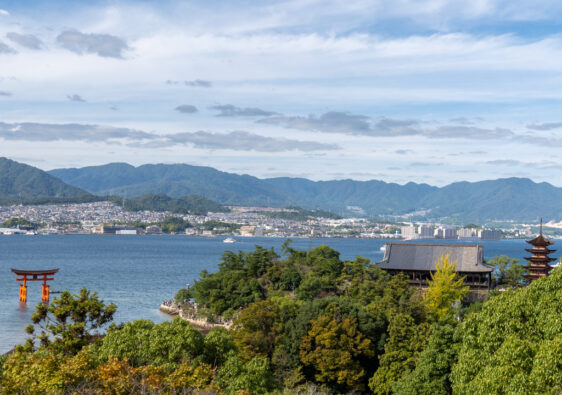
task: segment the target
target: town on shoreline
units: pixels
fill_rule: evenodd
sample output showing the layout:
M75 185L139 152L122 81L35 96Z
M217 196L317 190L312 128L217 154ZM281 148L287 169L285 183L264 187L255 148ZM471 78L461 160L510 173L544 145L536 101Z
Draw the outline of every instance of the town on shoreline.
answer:
M409 240L422 239L436 239L474 241L483 240L497 240L501 238L525 238L536 232L537 224L511 223L498 224L494 226L481 226L474 224L459 226L443 223L413 222L409 219L377 220L362 218L344 218L323 216L321 211L317 217L313 215L314 211L308 211L304 214L296 208L248 207L231 206L229 212L214 213L210 212L205 215L185 214L174 213L170 211L125 211L121 205L108 201L74 204L24 205L0 206L0 234L107 234L126 235L149 234L179 234L210 237L219 235L232 236L281 237L372 238L405 239ZM555 223L550 229L547 224L544 231L555 237L562 234L562 229L557 228Z

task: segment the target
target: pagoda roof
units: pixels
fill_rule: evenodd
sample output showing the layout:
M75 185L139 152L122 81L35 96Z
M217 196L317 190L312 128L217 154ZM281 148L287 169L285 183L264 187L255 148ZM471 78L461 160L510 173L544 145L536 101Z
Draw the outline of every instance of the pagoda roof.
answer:
M388 242L386 245L385 255L383 261L376 263L381 269L388 270L421 271L435 271L437 263L442 255L449 255L450 262L457 262L456 271L464 273L489 273L493 271L493 267L483 263L483 246L476 244L471 245L461 244L434 244L412 243L400 243Z
M555 258L547 257L525 257L524 259L530 262L535 263L544 263L551 262L556 260Z
M541 234L533 239L531 240L526 241L527 243L538 246L546 246L550 245L555 244L555 243L544 237L541 232Z
M549 254L555 252L556 250L543 247L545 248L534 248L526 249L524 250L531 253L544 254Z

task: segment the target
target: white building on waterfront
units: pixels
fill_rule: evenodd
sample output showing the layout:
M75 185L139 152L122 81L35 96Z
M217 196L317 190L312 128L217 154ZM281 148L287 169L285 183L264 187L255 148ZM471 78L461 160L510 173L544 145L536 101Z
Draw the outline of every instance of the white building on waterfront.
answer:
M479 239L484 240L499 240L500 238L500 232L497 230L487 229L483 229L478 232Z
M416 232L416 227L412 225L408 226L402 226L401 229L401 234L403 238L409 240L418 238L419 236Z
M446 227L440 226L434 230L434 234L435 238L440 239L456 239L457 237L457 230L453 228Z
M419 230L419 234L420 238L425 239L429 239L434 238L434 231L433 226L429 225L420 225Z

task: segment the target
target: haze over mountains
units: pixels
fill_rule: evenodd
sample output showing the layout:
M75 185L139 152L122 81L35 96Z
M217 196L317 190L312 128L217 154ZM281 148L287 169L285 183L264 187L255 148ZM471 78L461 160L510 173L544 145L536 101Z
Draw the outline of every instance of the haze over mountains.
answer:
M430 219L447 217L460 223L499 220L536 221L541 217L550 220L562 220L562 189L547 183L537 183L525 178L509 178L477 182L458 182L442 187L412 183L402 185L374 180L368 181L341 180L316 182L301 178L280 178L260 179L252 176L227 173L208 167L193 166L184 164L149 164L136 167L123 163L112 163L107 165L70 169L58 169L48 172L69 184L97 195L116 194L131 197L152 193L162 193L175 197L198 194L222 204L245 205L260 205L282 207L290 205L333 211L341 215L359 211L369 216L399 215L423 210L423 217Z

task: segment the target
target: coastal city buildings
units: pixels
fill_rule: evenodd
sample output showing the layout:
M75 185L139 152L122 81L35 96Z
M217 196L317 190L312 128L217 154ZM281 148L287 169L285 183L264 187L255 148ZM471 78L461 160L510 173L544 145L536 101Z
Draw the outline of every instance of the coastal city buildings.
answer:
M502 237L527 237L531 231L531 225L523 225L500 230L483 228L465 228L435 223L395 223L358 218L343 218L339 219L308 217L300 220L288 219L278 214L289 213L295 210L267 207L231 207L231 212L202 215L180 214L169 212L137 211L125 211L121 206L111 202L93 202L95 203L44 205L17 205L0 207L0 224L11 218L22 218L36 225L31 231L41 233L71 233L123 235L142 234L157 235L163 233L162 223L169 217L180 218L191 226L173 232L196 236L226 235L266 237L340 237L404 239L409 240L421 239L460 240L496 240ZM0 235L24 234L30 231L27 227L0 227Z

